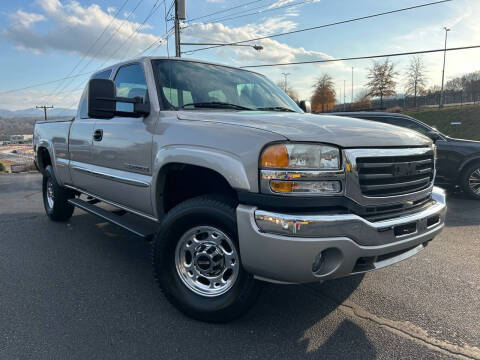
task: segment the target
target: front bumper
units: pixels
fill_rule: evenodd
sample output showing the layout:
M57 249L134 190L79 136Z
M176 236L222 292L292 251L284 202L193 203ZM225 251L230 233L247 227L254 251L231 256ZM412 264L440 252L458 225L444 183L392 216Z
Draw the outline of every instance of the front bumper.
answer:
M446 208L445 191L434 186L432 194L433 205L415 214L377 222L370 222L355 214L302 215L282 214L260 210L253 206L239 205L237 209L237 219L242 263L245 269L261 279L278 282L293 283L304 283L347 276L381 268L395 263L414 255L423 249L444 227Z

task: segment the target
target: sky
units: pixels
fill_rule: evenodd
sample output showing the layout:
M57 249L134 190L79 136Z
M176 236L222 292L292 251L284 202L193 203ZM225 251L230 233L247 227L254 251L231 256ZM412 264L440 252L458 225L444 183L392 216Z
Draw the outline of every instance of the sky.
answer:
M0 109L17 110L42 105L51 105L64 108L76 108L81 93L91 73L101 68L136 56L147 48L146 55L175 56L174 37L165 35L173 25L172 20L165 21L165 14L173 0L2 0L0 5ZM444 26L449 26L448 47L480 45L480 0L455 0L446 3L341 25L253 42L264 47L260 52L250 47L224 47L187 54L183 57L239 66L350 57L442 48L444 44ZM242 40L325 24L426 3L432 0L186 0L187 16L182 28L182 41L223 43ZM365 86L372 59L324 64L280 66L254 69L276 82L282 81L284 73L288 73L288 84L303 99L310 98L315 79L324 74L332 75L338 95L346 87L346 102L351 101L352 85L355 98ZM447 80L469 72L480 70L480 49L448 52L445 76ZM428 86L441 84L443 53L421 55L427 70ZM409 57L391 57L397 72L397 93L403 93L405 74ZM62 81L18 91L13 90L60 79L77 73L84 75ZM197 47L183 46L182 51L192 50Z

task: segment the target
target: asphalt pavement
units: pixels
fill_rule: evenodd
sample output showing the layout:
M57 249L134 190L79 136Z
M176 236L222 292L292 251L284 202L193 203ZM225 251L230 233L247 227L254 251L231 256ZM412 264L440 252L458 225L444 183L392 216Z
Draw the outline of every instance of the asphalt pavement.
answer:
M68 223L53 223L45 216L41 198L41 178L39 174L0 175L0 359L232 359L410 358L414 359L465 358L480 359L480 202L453 195L450 199L445 231L417 256L388 268L360 276L303 286L266 285L255 307L244 317L232 323L221 325L206 324L187 318L170 306L157 287L152 275L150 261L150 244L125 231L77 209Z

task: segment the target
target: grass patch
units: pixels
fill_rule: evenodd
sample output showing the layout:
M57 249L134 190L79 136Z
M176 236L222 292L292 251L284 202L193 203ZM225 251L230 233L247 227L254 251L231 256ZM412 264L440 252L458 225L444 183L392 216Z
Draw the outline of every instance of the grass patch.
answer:
M463 106L448 107L443 109L433 108L423 108L418 111L406 111L405 114L413 117L427 124L436 128L443 133L451 137L472 140L480 140L480 105L467 105ZM452 122L461 122L461 125L451 125Z
M7 172L10 168L10 166L11 162L7 160L3 159L0 159L0 172Z

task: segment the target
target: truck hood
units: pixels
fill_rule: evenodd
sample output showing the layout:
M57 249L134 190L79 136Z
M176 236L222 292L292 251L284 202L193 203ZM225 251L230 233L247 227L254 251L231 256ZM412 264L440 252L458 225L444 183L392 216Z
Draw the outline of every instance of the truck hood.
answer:
M198 111L178 111L177 115L179 120L204 121L250 127L276 133L283 136L291 141L319 142L335 144L344 148L367 147L390 147L427 146L431 144L430 139L416 132L395 126L372 121L336 116L305 114L285 112L252 112Z

